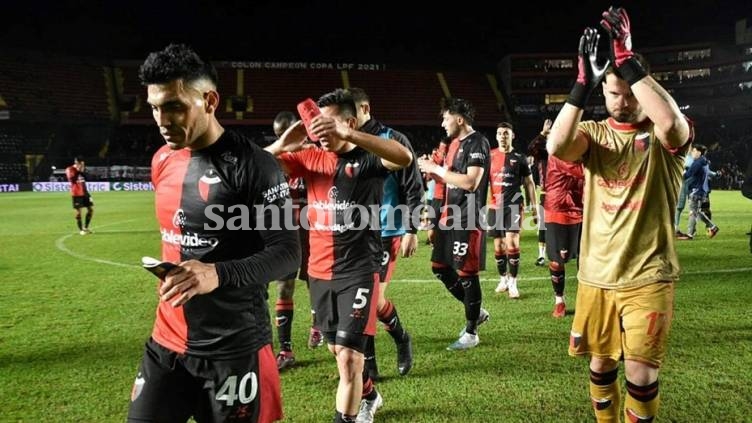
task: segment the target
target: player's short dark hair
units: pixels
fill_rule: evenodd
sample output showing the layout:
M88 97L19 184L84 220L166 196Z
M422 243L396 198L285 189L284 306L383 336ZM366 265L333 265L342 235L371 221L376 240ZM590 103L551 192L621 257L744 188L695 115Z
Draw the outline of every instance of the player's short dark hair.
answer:
M273 124L276 125L287 127L298 120L296 115L290 111L281 111L275 116Z
M642 67L647 74L650 74L651 70L650 64L647 60L642 54L635 52L634 57L636 60ZM613 74L621 79L624 79L615 67L612 62L606 70L606 75Z
M701 155L705 155L707 148L705 145L698 143L694 143L692 146L693 148L698 150L701 154Z
M191 48L184 44L170 44L162 50L150 53L139 69L139 77L142 85L163 84L180 79L188 83L203 79L209 80L216 87L218 83L217 71L211 63L203 61Z
M348 90L342 89L337 89L333 91L322 95L318 100L317 104L320 108L332 106L338 107L339 115L347 118L352 117L357 117L357 109L352 95Z
M473 124L475 116L475 109L473 105L468 101L464 99L460 98L447 98L441 111L443 115L443 113L447 112L451 114L463 116L462 117L466 120L469 125Z
M352 87L347 90L352 94L353 100L356 104L361 102L366 103L370 103L370 99L364 89L357 87Z
M497 125L497 128L507 128L513 131L513 126L511 123L507 122L502 122Z

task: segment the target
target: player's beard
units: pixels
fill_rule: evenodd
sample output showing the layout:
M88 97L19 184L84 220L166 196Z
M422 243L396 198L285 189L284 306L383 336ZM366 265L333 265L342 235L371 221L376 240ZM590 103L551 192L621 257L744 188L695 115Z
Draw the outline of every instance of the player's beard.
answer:
M635 110L626 109L622 108L617 110L611 109L608 110L610 116L615 120L620 123L634 123L638 122L639 113Z

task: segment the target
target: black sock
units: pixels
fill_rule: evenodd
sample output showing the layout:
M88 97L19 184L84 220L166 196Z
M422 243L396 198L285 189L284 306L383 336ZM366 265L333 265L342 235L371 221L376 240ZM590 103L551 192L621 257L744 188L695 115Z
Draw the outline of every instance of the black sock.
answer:
M464 302L465 296L465 291L458 281L458 276L455 270L449 267L433 267L432 269L435 276L444 284L446 288L455 298L461 302Z
M383 323L386 330L389 333L396 343L401 343L404 337L405 332L401 324L396 308L390 300L387 300L387 302L383 309L378 311L378 318Z
M509 263L509 272L511 277L516 278L518 274L520 259L520 250L517 248L513 249L509 249L507 253L507 259Z
M288 300L278 299L275 306L276 316L276 323L280 348L283 351L292 351L291 331L294 312L293 300Z
M477 324L478 317L479 319L482 300L482 292L478 275L474 275L472 276L462 276L459 280L465 292L465 296L464 303L465 307L466 325L466 332L472 334L476 334Z
M77 224L79 230L83 230L82 222L81 217L80 215L75 217Z
M495 254L495 259L497 266L497 268L499 275L504 276L507 272L507 259L506 254L502 253L503 254Z
M84 227L88 229L90 223L92 218L93 212L94 211L91 211L87 213L85 217L85 222Z
M556 270L551 266L549 266L551 278L552 285L555 295L561 297L564 295L565 287L565 268L561 265L557 266L562 268Z

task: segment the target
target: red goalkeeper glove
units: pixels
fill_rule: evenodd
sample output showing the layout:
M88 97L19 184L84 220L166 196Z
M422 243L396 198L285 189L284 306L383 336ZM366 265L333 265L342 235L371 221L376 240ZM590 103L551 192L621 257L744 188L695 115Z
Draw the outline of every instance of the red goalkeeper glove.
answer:
M603 18L600 23L610 36L611 42L611 56L617 71L630 85L638 81L647 75L641 65L635 58L632 49L631 27L629 18L625 9L621 8L616 8L612 7L602 13Z

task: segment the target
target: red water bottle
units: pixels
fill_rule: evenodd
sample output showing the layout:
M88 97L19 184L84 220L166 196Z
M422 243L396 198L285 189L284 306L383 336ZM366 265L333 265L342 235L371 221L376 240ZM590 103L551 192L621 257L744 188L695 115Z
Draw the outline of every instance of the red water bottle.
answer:
M313 141L317 141L320 139L311 132L310 127L311 122L313 118L321 114L319 107L313 99L307 98L299 103L297 106L297 109L300 116L306 129L309 139Z

